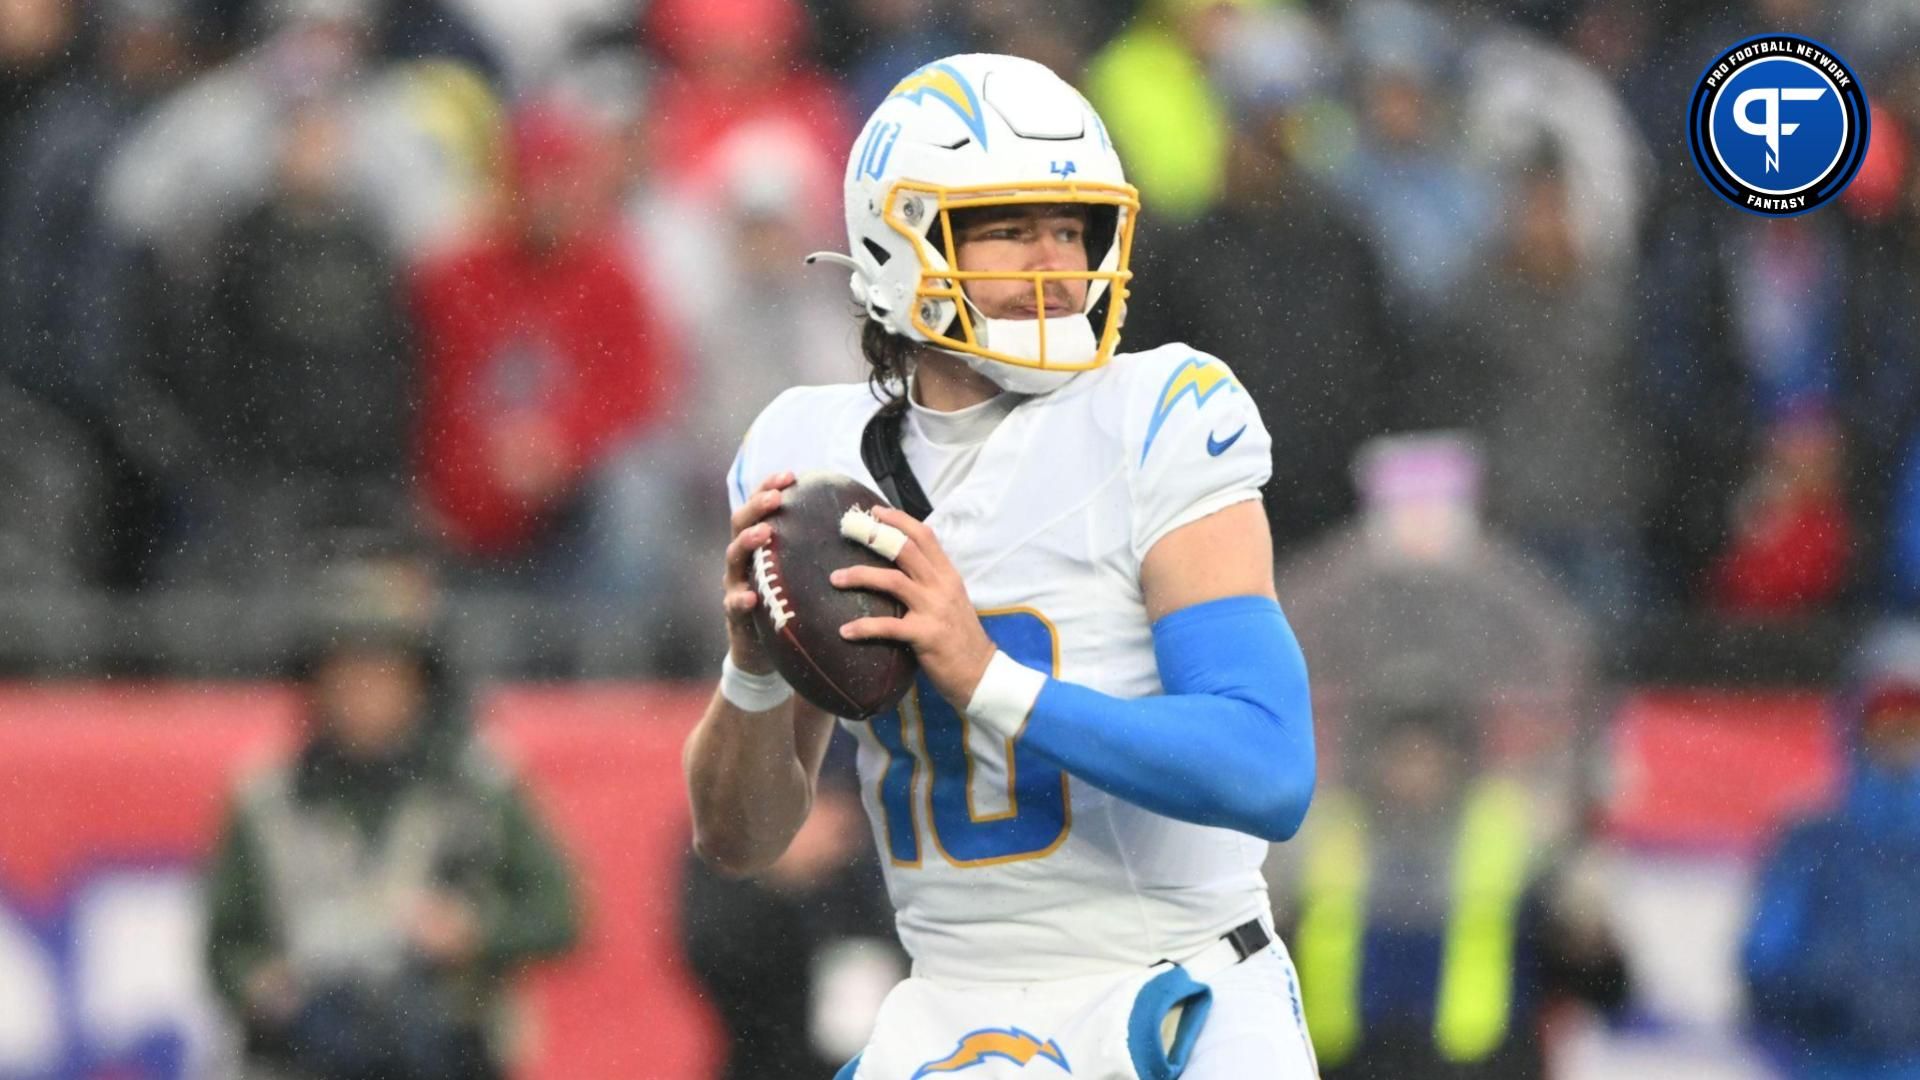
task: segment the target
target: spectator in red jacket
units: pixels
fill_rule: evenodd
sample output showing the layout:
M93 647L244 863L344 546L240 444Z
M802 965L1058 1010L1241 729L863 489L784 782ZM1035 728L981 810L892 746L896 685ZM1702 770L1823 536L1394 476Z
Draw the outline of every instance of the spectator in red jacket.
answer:
M578 118L549 106L532 108L515 119L509 142L505 189L494 223L465 245L422 267L415 284L415 314L422 359L422 398L416 448L424 499L437 531L452 551L472 564L514 572L575 566L595 469L656 424L674 388L666 345L613 217L618 176L611 141ZM551 574L534 574L532 583L551 581Z
M1814 612L1835 602L1848 581L1855 532L1847 503L1842 441L1836 423L1820 412L1807 412L1776 423L1735 505L1730 539L1714 567L1713 604L1725 614L1750 617L1790 616Z

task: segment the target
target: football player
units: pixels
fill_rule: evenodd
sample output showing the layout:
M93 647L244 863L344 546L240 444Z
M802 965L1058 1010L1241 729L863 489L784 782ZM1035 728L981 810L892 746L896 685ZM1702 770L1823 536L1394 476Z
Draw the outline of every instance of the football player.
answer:
M842 635L909 642L921 663L917 686L892 712L848 727L858 736L863 794L914 973L888 996L867 1049L840 1073L855 1080L905 1080L933 1075L1294 1080L1315 1075L1291 962L1274 935L1260 867L1268 845L1297 831L1314 789L1315 761L1305 663L1273 593L1271 545L1258 494L1271 472L1269 435L1226 363L1182 344L1116 354L1131 279L1127 262L1139 204L1098 116L1079 92L1041 65L1009 56L958 55L925 66L898 83L852 147L844 191L851 252L813 258L850 269L870 383L789 389L753 424L729 473L734 537L725 554L724 604L731 646L717 695L685 748L697 850L724 869L748 875L775 861L803 821L833 719L791 696L752 630L751 557L794 474L821 468L860 478L893 501L875 515L908 537L892 568L843 568L834 584L885 591L904 602L905 617L857 619Z

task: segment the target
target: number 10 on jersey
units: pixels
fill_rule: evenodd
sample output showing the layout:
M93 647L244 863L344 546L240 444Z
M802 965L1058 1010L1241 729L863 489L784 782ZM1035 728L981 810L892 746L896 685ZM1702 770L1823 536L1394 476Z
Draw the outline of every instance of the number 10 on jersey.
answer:
M1019 738L1005 740L998 763L1005 771L1007 809L982 815L974 807L974 786L980 757L969 744L970 726L961 711L938 695L923 673L903 703L871 721L871 731L889 755L879 785L887 849L895 865L917 866L922 858L921 816L928 821L927 833L940 855L953 865L968 867L1043 857L1065 840L1070 823L1066 775L1060 768L1024 746ZM980 613L983 627L994 644L1020 664L1056 674L1059 644L1053 626L1037 612L1023 608Z

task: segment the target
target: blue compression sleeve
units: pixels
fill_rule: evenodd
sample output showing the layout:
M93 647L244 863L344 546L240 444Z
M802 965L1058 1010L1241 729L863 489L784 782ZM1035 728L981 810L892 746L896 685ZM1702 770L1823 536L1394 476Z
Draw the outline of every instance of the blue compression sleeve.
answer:
M1291 838L1303 821L1314 789L1316 766L1309 689L1304 656L1277 602L1263 596L1235 596L1198 604L1163 616L1151 628L1164 695L1135 699L1117 698L1080 685L1047 678L1024 728L1023 741L1070 773L1130 803L1181 821L1230 828L1274 842Z

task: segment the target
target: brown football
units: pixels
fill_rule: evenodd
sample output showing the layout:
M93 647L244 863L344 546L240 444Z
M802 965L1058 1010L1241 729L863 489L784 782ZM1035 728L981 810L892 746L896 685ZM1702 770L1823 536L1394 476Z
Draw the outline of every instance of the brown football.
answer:
M841 518L850 509L888 505L882 497L858 481L839 473L809 472L784 491L781 505L767 518L772 536L755 553L750 572L760 601L754 609L754 623L780 674L802 697L835 716L864 720L891 708L913 684L918 664L910 646L887 640L848 641L839 634L840 626L862 616L902 616L905 606L889 594L863 589L843 589L830 584L829 575L836 569L853 565L892 566L888 559L841 534Z

